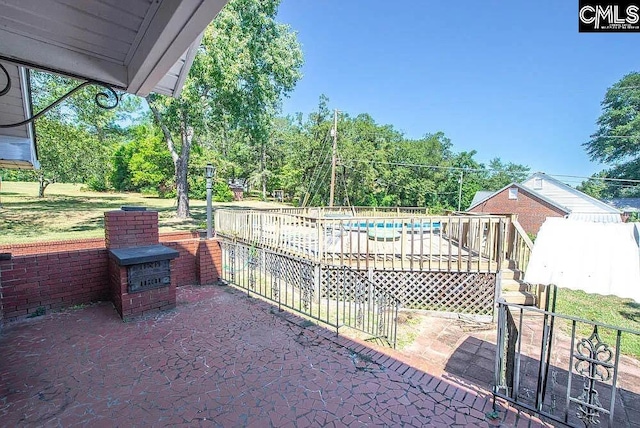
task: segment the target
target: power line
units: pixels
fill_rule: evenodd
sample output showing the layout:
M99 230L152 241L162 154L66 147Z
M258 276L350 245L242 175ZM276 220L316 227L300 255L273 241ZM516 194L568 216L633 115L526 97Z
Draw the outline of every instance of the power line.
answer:
M554 174L546 174L555 177L561 177L581 179L589 179L594 180L609 181L624 182L640 184L640 180L638 179L622 179L618 178L598 177L586 177L570 175Z
M397 166L419 167L424 168L449 170L450 171L477 172L485 172L489 171L498 172L509 172L491 168L484 168L484 169L434 165L397 162L391 162L367 160L358 159L354 159L355 162L375 164L383 164ZM545 175L553 177L576 178L586 180L592 179L606 181L612 181L632 183L640 184L640 179L626 179L602 177L593 177L570 175L545 173Z
M608 183L606 186L609 188L616 188L622 190L632 189L636 189L640 186L636 185L629 185L612 183ZM585 181L565 181L565 183L571 185L575 187L582 185Z
M446 166L437 165L419 164L400 162L392 162L378 161L368 160L354 159L353 161L362 163L383 164L397 166L419 167L426 168L437 169L441 169L453 171L476 172L491 171L495 169L487 168L483 169L475 168L462 167Z

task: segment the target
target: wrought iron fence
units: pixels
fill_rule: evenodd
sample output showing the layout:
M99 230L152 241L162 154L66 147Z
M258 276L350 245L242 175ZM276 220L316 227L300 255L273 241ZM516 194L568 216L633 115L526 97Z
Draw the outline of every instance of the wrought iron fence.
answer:
M550 418L571 426L598 426L603 419L607 426L625 426L629 423L618 393L620 351L626 336L640 335L640 332L617 327L530 307L521 306L500 301L498 305L498 329L494 395Z
M229 283L276 303L280 309L286 308L335 328L337 333L343 327L353 328L376 338L385 339L392 347L396 346L397 316L399 301L390 294L377 288L371 281L361 278L348 266L330 266L312 260L228 240L221 242L223 267L221 277Z
M479 215L432 216L409 214L388 213L384 216L364 216L365 212L358 212L358 216L333 214L327 213L325 208L305 208L306 212L299 214L275 211L237 210L221 209L216 211L216 230L219 235L248 244L258 246L324 263L363 269L415 270L470 272L498 272L505 258L506 242L510 218L505 216Z

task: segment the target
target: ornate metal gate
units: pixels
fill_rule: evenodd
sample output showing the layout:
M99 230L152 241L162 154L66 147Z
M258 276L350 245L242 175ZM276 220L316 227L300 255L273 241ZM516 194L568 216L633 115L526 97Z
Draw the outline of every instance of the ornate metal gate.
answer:
M640 334L640 332L624 329L539 309L498 301L498 329L494 395L544 416L571 426L625 426L628 422L617 394L620 353L623 337Z

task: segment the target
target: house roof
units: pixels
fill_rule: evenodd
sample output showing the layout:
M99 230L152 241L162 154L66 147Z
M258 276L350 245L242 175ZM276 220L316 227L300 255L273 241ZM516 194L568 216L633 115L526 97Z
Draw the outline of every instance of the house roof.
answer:
M490 196L494 194L496 192L484 190L480 190L475 193L475 194L468 209L470 209L474 207L485 200Z
M133 94L144 96L154 91L172 95L179 93L182 81L181 77L189 71L193 57L189 55L189 49L197 49L196 43L207 26L229 0L3 0L0 4L0 58L15 63L76 78L101 82Z
M570 211L569 209L546 197L529 188L518 183L513 182L494 192L488 192L488 195L484 196L484 198L478 200L475 204L472 202L471 206L467 209L470 210L483 203L491 198L507 189L512 187L516 187L522 191L531 195L536 198L541 200L551 205L568 214ZM476 201L477 194L486 191L478 191L474 197L474 201Z
M619 210L572 187L548 175L541 172L535 172L521 184L554 202L567 208L572 214L581 213L588 213L595 214L599 213L608 214L620 214ZM536 179L541 180L542 188L536 188Z
M605 202L609 205L618 209L624 212L640 212L640 198L614 198L606 201Z
M563 211L570 216L570 218L588 221L596 221L611 222L620 221L620 212L619 210L580 191L571 187L566 184L543 173L537 172L532 175L521 184L517 183L512 183L495 192L486 195L482 198L478 197L478 192L474 198L474 203L467 209L470 210L481 204L508 188L512 187L516 187L529 194ZM537 179L542 181L537 183ZM537 184L540 184L538 189Z

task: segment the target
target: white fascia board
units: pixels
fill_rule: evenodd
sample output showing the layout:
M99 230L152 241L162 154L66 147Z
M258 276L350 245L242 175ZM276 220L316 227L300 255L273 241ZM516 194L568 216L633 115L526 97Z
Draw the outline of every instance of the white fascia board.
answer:
M127 72L125 66L67 49L22 35L0 29L0 55L7 60L33 68L87 80L93 80L105 83L118 88L127 88Z
M35 140L35 130L33 122L11 128L0 129L0 168L17 169L39 169L40 165L37 158L37 150ZM21 103L19 110L19 116L23 119L28 119L32 117L31 96L28 72L24 67L11 63L4 62L3 66L8 70L9 78L13 77L19 79L19 82L13 82L13 88L20 88L20 90L13 92L14 97L18 96ZM6 132L13 129L20 130L23 136L19 137ZM0 98L0 103L2 103L2 98Z
M39 169L40 165L36 157L34 144L34 140L31 138L21 138L5 135L0 135L0 168L15 169Z
M165 0L158 9L143 38L140 42L129 66L129 82L128 91L141 96L147 96L156 85L168 72L206 28L224 6L228 0L189 0L178 2Z
M32 98L29 71L24 67L19 67L19 72L23 97L23 106L25 114L25 119L33 117L32 104ZM35 125L33 120L24 126L26 126L28 137L30 143L31 163L34 169L40 169L40 164L38 160L37 151L36 140Z
M182 91L184 83L192 65L195 57L200 46L204 33L203 31L196 39L192 44L186 54L186 58L182 67L175 86L173 90L173 96L177 98L179 97Z

